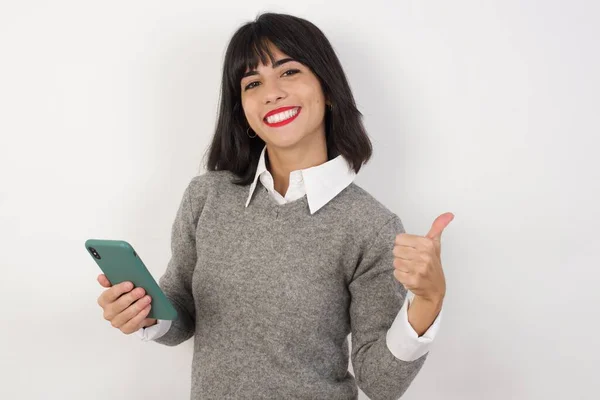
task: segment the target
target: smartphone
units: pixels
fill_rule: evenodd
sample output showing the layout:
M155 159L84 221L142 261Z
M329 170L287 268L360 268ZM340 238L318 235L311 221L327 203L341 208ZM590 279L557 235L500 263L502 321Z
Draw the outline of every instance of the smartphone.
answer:
M151 296L151 309L147 317L156 319L167 320L173 320L177 318L177 312L148 270L138 254L128 242L121 240L88 239L85 243L86 249L111 283L113 285L126 281L132 282L134 287L141 287L145 289L146 293Z

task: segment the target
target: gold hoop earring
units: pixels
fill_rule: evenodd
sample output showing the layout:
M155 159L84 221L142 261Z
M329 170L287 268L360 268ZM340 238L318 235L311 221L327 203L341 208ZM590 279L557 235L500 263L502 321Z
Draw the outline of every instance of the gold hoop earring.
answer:
M250 128L249 126L247 129L247 135L251 138L255 138L256 136L256 132L254 136L250 136L249 132Z

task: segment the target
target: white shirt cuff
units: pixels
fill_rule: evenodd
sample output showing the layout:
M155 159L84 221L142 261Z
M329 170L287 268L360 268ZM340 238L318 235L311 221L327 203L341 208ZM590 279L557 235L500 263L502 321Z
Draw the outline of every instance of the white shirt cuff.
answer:
M168 331L170 327L172 322L169 320L157 320L157 324L144 328L139 329L135 334L143 341L150 341L158 338L164 335Z
M408 320L407 310L414 297L413 292L407 291L407 295L404 303L386 335L386 342L389 349L396 358L408 362L416 360L428 352L439 329L443 310L443 306L435 320L426 332L420 338Z

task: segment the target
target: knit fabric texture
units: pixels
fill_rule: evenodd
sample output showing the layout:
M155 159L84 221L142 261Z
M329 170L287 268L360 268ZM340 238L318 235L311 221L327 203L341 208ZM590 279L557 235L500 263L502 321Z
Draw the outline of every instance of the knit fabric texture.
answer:
M230 171L210 171L192 178L184 193L172 226L171 258L158 284L179 313L166 334L156 339L157 343L174 346L194 337L194 350L191 375L191 399L358 399L358 386L371 400L400 398L420 370L428 355L410 362L397 359L386 346L386 333L403 304L407 291L393 276L393 247L395 236L405 232L401 219L354 182L314 214L310 215L306 196L286 204L277 204L259 181L249 205L245 207L250 187L235 185L231 181L235 176ZM355 377L347 370L350 358ZM351 353L346 339L350 333L352 349Z

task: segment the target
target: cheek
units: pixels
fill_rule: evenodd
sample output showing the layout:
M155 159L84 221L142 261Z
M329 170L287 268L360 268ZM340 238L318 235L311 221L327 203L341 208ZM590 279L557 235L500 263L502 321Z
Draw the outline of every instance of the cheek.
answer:
M318 81L314 81L316 82L311 82L311 85L307 85L307 89L309 92L309 96L313 99L313 103L315 107L320 109L321 108L325 106L325 99L322 90Z
M307 84L302 87L302 98L310 100L311 108L316 109L320 109L318 108L324 107L324 99L323 95L318 86L316 86L313 84Z
M256 113L253 106L251 102L247 101L242 101L241 103L243 111L244 114L247 121L252 121L256 119Z
M324 113L325 109L325 100L323 96L323 93L317 88L312 87L312 93L311 91L312 104L312 108L317 111L322 112Z

